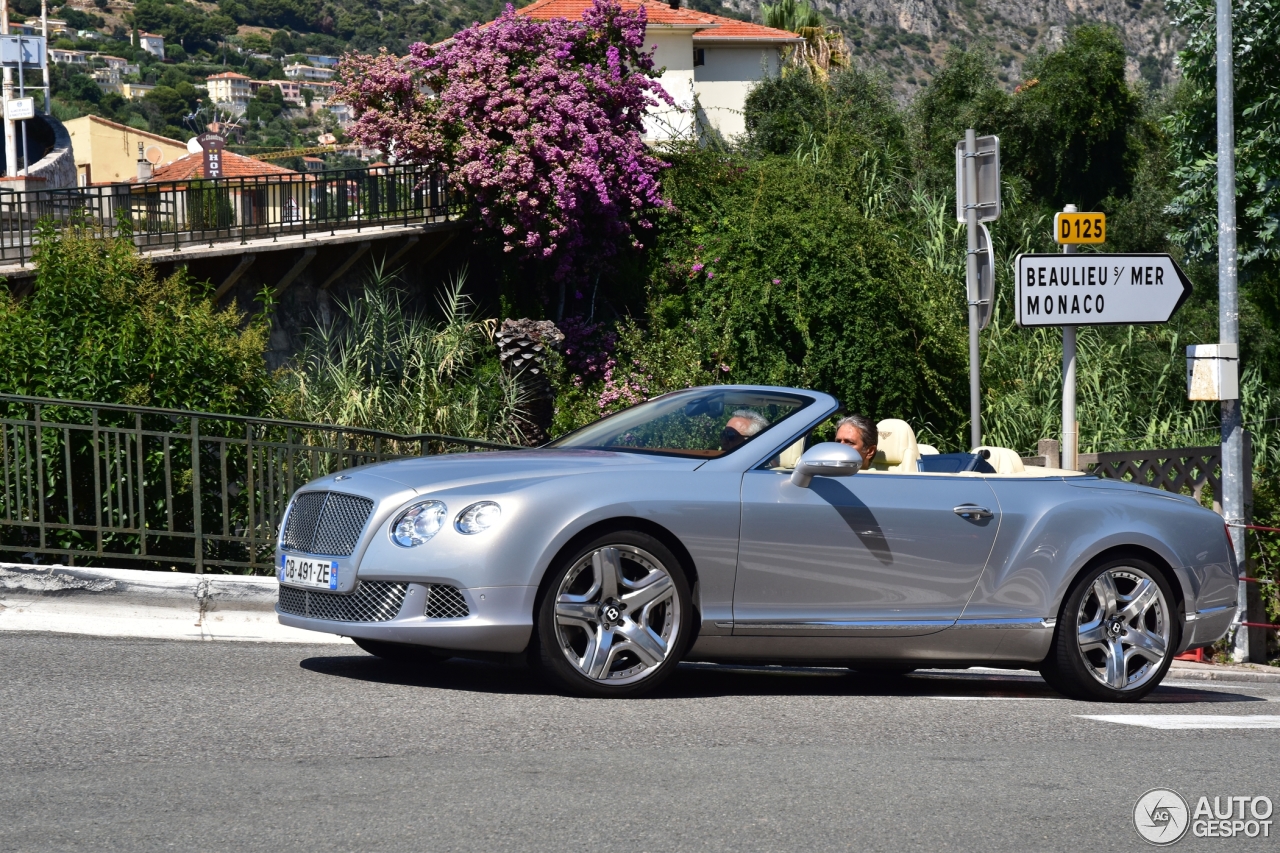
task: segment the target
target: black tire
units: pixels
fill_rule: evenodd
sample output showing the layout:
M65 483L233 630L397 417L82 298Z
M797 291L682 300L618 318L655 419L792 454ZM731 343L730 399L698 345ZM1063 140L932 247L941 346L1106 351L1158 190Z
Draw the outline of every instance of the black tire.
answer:
M1164 573L1148 560L1124 555L1097 563L1080 573L1063 602L1048 655L1039 670L1050 687L1071 698L1089 701L1136 702L1155 689L1166 674L1181 640L1181 620L1170 585ZM1107 583L1102 576L1109 576L1115 602L1108 611L1103 599ZM1151 596L1151 604L1142 607L1138 597ZM1164 653L1156 655L1162 645Z
M352 637L353 641L364 651L381 659L399 664L411 664L417 666L433 666L447 660L447 656L427 647L411 644Z
M671 675L686 649L694 628L692 600L684 568L669 548L653 536L633 530L618 530L597 536L552 565L535 611L534 635L530 658L539 672L559 688L573 694L606 698L629 698L649 693ZM617 578L610 588L608 578Z

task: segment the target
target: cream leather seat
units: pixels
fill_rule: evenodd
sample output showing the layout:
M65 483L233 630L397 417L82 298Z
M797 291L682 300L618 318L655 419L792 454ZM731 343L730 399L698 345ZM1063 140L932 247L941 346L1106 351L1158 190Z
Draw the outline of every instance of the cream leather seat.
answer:
M913 473L918 472L919 449L913 429L905 421L898 419L886 419L877 423L878 437L877 452L873 460L872 466L875 470L898 473Z
M1009 448L990 446L982 446L974 449L972 453L978 454L982 451L986 451L989 455L987 461L995 470L996 474L1015 474L1025 472L1025 467L1018 453Z
M789 470L794 470L805 449L805 438L802 437L782 451L779 456L779 468Z

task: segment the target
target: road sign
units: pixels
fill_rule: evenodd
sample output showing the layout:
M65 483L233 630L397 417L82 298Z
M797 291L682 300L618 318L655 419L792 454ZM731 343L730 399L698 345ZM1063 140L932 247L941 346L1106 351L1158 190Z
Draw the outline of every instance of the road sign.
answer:
M994 301L994 261L990 234L985 224L979 223L978 229L977 278L977 293L968 295L978 306L978 330L985 329L990 323Z
M975 159L978 167L977 198L974 202L980 223L997 220L1001 214L999 138L993 135L977 137L977 153ZM956 183L957 191L956 218L958 222L966 223L966 206L972 202L966 196L966 183L964 177L965 141L961 139L956 146Z
M1054 225L1055 240L1059 244L1101 244L1105 242L1106 230L1105 213L1076 213L1060 212L1055 214Z
M28 97L26 98L17 98L6 101L4 108L4 115L7 120L12 121L28 120L34 118L35 114L34 98Z
M47 62L46 43L44 38L40 36L12 35L0 35L0 66L15 68L21 65L25 68L33 70L45 68Z
M1016 315L1018 325L1026 327L1165 323L1192 293L1191 282L1170 256L1163 254L1022 254L1016 258Z

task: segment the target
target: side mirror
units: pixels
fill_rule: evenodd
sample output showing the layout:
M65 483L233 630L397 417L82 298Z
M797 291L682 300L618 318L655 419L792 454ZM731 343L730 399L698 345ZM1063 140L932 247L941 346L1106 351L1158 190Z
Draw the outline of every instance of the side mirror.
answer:
M852 447L834 442L824 442L809 448L800 458L791 476L791 483L797 487L808 488L814 476L842 477L855 475L862 467L863 459L860 453Z

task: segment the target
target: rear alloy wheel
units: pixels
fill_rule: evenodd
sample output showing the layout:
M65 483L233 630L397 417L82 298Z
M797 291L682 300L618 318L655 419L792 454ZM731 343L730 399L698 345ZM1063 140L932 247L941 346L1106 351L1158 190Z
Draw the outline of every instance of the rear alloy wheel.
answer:
M1135 701L1151 692L1166 674L1180 638L1180 628L1173 605L1173 595L1165 576L1148 562L1130 557L1107 562L1082 576L1067 597L1056 631L1053 646L1041 672L1052 687L1074 698L1120 702Z
M691 606L688 585L678 561L666 546L652 536L634 531L621 531L599 536L554 571L537 613L537 661L544 673L574 693L603 697L635 697L654 688L675 669L691 630Z

